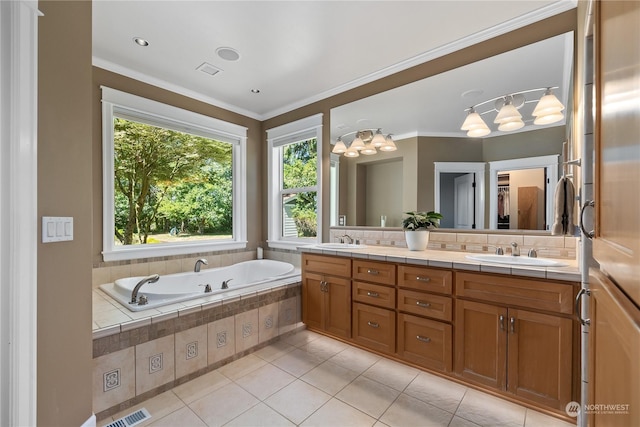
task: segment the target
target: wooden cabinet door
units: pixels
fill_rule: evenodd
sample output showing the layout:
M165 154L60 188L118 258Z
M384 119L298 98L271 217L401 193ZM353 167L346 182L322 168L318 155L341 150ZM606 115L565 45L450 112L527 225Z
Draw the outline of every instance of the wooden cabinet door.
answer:
M595 98L595 181L596 237L593 243L593 255L605 273L611 277L636 304L640 305L640 200L637 193L640 186L640 55L638 44L640 37L640 1L597 1L596 6L595 44L596 48Z
M302 320L308 327L318 329L323 329L323 311L324 307L323 276L313 273L304 273L302 283Z
M509 309L507 326L508 332L508 359L507 363L508 371L507 387L508 391L524 398L558 409L563 409L572 399L572 335L574 323L571 319L550 315L515 309Z
M330 333L340 337L347 338L351 338L351 280L342 278L325 276L326 287L326 292L324 292L324 329Z
M506 385L507 309L492 305L457 299L456 309L455 352L456 352L455 373L469 380L498 389L504 390Z
M640 426L640 311L616 286L597 270L590 270L591 297L590 308L589 398L588 403L596 405L629 405L616 408L620 413L609 413L605 410L592 412L589 416L589 426Z

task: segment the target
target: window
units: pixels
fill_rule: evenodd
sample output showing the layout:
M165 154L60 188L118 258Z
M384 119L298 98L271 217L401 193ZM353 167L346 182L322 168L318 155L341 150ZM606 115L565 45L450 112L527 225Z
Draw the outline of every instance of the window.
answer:
M269 148L268 158L269 168L269 237L268 242L270 247L289 249L293 249L302 244L312 244L321 241L321 194L320 189L321 175L322 115L317 115L285 125L267 131Z
M108 88L103 87L103 254L105 261L193 253L246 247L245 156L246 128Z

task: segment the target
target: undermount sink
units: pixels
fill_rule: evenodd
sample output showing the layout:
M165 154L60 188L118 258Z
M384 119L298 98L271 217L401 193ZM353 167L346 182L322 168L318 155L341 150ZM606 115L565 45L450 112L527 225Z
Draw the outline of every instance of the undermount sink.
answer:
M363 244L355 243L322 243L315 246L326 249L360 249L367 248L367 246Z
M551 267L565 267L568 265L559 262L547 259L522 256L499 255L485 254L480 254L478 255L467 255L466 258L472 260L478 261L513 265L528 266Z

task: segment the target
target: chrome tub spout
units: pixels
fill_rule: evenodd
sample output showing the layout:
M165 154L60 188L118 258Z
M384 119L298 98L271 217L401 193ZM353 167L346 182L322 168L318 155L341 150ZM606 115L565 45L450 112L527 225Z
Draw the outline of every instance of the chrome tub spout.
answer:
M194 272L196 273L200 272L202 263L203 264L206 265L208 265L208 261L206 259L202 258L196 261L194 268Z
M139 302L137 297L139 289L146 283L154 283L158 281L160 277L157 273L144 278L137 283L132 292L130 304L134 304L145 305L147 302L146 298L141 297Z

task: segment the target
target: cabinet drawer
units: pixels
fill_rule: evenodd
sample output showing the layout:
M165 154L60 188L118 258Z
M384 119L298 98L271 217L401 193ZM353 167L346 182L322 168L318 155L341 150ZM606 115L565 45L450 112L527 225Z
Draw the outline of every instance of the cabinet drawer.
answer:
M351 269L351 259L343 257L337 257L309 254L304 253L302 257L302 267L303 271L307 271L336 276L346 277L350 277Z
M484 275L472 273L456 272L456 296L486 301L496 304L512 305L567 314L573 314L573 304L577 289L577 284L556 282L539 279L524 279L512 277L489 275Z
M353 335L353 340L369 348L388 353L395 353L395 312L391 310L374 307L358 303L353 303L353 323L352 327Z
M398 267L398 284L399 286L415 290L434 292L450 295L452 291L452 279L453 275L451 271L402 265Z
M398 316L398 354L404 359L422 366L448 372L452 371L452 326L445 323L405 314L400 313Z
M362 282L354 281L353 284L353 301L362 302L382 307L384 308L395 309L396 296L396 292L395 288L386 286Z
M357 260L353 260L353 279L362 280L381 284L392 285L392 286L396 284L396 266L392 264L371 261Z
M398 289L398 310L446 321L452 321L452 298L448 297L409 290Z

